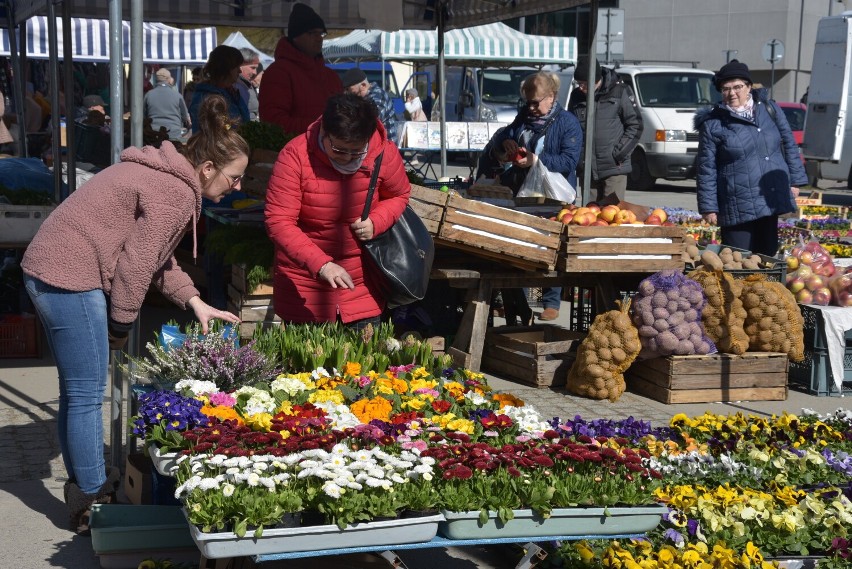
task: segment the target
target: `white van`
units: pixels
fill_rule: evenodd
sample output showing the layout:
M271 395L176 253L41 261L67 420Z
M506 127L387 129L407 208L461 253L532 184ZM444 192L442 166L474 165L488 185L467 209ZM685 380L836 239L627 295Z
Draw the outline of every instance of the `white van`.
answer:
M852 63L852 12L845 12L840 15L821 18L818 24L807 103L804 138L801 147L806 160L809 178L814 182L816 177L839 181L846 180L848 187L852 188L852 124L848 117L852 103L852 75L849 70Z
M631 87L636 97L636 102L644 122L644 130L640 141L632 156L632 172L629 178L628 188L635 190L651 189L657 179L680 180L695 177L694 161L698 151L698 134L693 127L693 116L699 108L720 101L721 97L713 83L714 71L669 66L623 65L615 68L621 79Z

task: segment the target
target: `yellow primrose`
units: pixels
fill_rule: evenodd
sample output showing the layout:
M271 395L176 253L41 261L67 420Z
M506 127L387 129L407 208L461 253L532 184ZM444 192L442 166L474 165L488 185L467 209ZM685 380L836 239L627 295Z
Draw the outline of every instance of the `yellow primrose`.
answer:
M293 415L292 407L292 403L288 400L284 400L279 406L276 410L276 413L282 413L286 415Z
M301 373L286 373L278 375L277 379L289 378L296 379L303 383L308 390L316 389L316 384L312 381L310 372L303 372Z
M346 404L345 397L341 391L337 390L324 390L320 391L314 391L309 396L308 401L313 404L324 402L331 402L338 405Z
M429 373L425 367L421 366L410 372L411 377L413 381L418 380L422 381L433 376ZM437 382L433 379L434 384L437 385Z
M404 398L401 404L401 407L406 410L410 410L417 411L423 408L428 402L421 398L410 397L408 398Z
M463 385L458 382L452 381L444 384L444 389L454 398L458 400L464 397L465 389Z
M420 389L436 389L438 385L437 380L433 379L424 379L412 379L409 383L409 391L413 393Z
M270 413L256 413L258 414L251 415L245 418L246 425L255 431L267 431L271 430L272 416Z
M452 431L458 431L463 432L469 434L473 434L474 430L474 422L469 419L455 419L448 422L446 428Z

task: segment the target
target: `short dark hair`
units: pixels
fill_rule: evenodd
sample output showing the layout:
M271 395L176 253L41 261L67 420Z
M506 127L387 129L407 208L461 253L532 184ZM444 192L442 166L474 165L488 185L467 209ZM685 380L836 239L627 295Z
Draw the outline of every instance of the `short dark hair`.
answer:
M349 93L333 95L327 102L322 118L322 125L325 132L342 141L351 142L368 142L377 128L378 111L371 99Z
M220 82L227 78L233 69L239 67L243 64L243 57L239 49L225 45L219 45L210 52L207 62L204 67L203 72L209 82L214 83Z

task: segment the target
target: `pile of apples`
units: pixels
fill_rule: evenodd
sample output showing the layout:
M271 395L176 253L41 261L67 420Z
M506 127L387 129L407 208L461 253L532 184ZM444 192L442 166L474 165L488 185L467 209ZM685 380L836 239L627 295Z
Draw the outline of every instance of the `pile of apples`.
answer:
M662 209L654 209L644 221L638 220L636 215L633 211L620 208L616 205L606 205L602 207L593 201L584 206L569 205L559 211L556 216L549 218L555 221L559 221L567 225L594 226L608 226L628 224L651 225L674 225L667 221L667 213Z
M794 295L798 303L826 306L832 302L833 297L829 282L831 278L835 275L836 269L829 255L820 247L818 251L809 245L807 246L794 248L787 260L787 269L786 286ZM847 292L845 300L850 297ZM842 304L843 307L850 304Z

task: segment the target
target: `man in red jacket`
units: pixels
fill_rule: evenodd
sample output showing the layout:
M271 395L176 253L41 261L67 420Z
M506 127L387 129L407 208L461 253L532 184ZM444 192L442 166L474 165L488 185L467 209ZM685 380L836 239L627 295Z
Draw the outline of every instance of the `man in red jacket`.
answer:
M275 53L275 60L265 72L263 88L259 96L259 120L280 125L287 132L298 134L306 132L308 126L321 116L329 97L342 91L342 83L336 72L326 67L322 54L323 39L326 34L325 22L315 11L305 4L295 3L288 21L287 36L279 40Z

